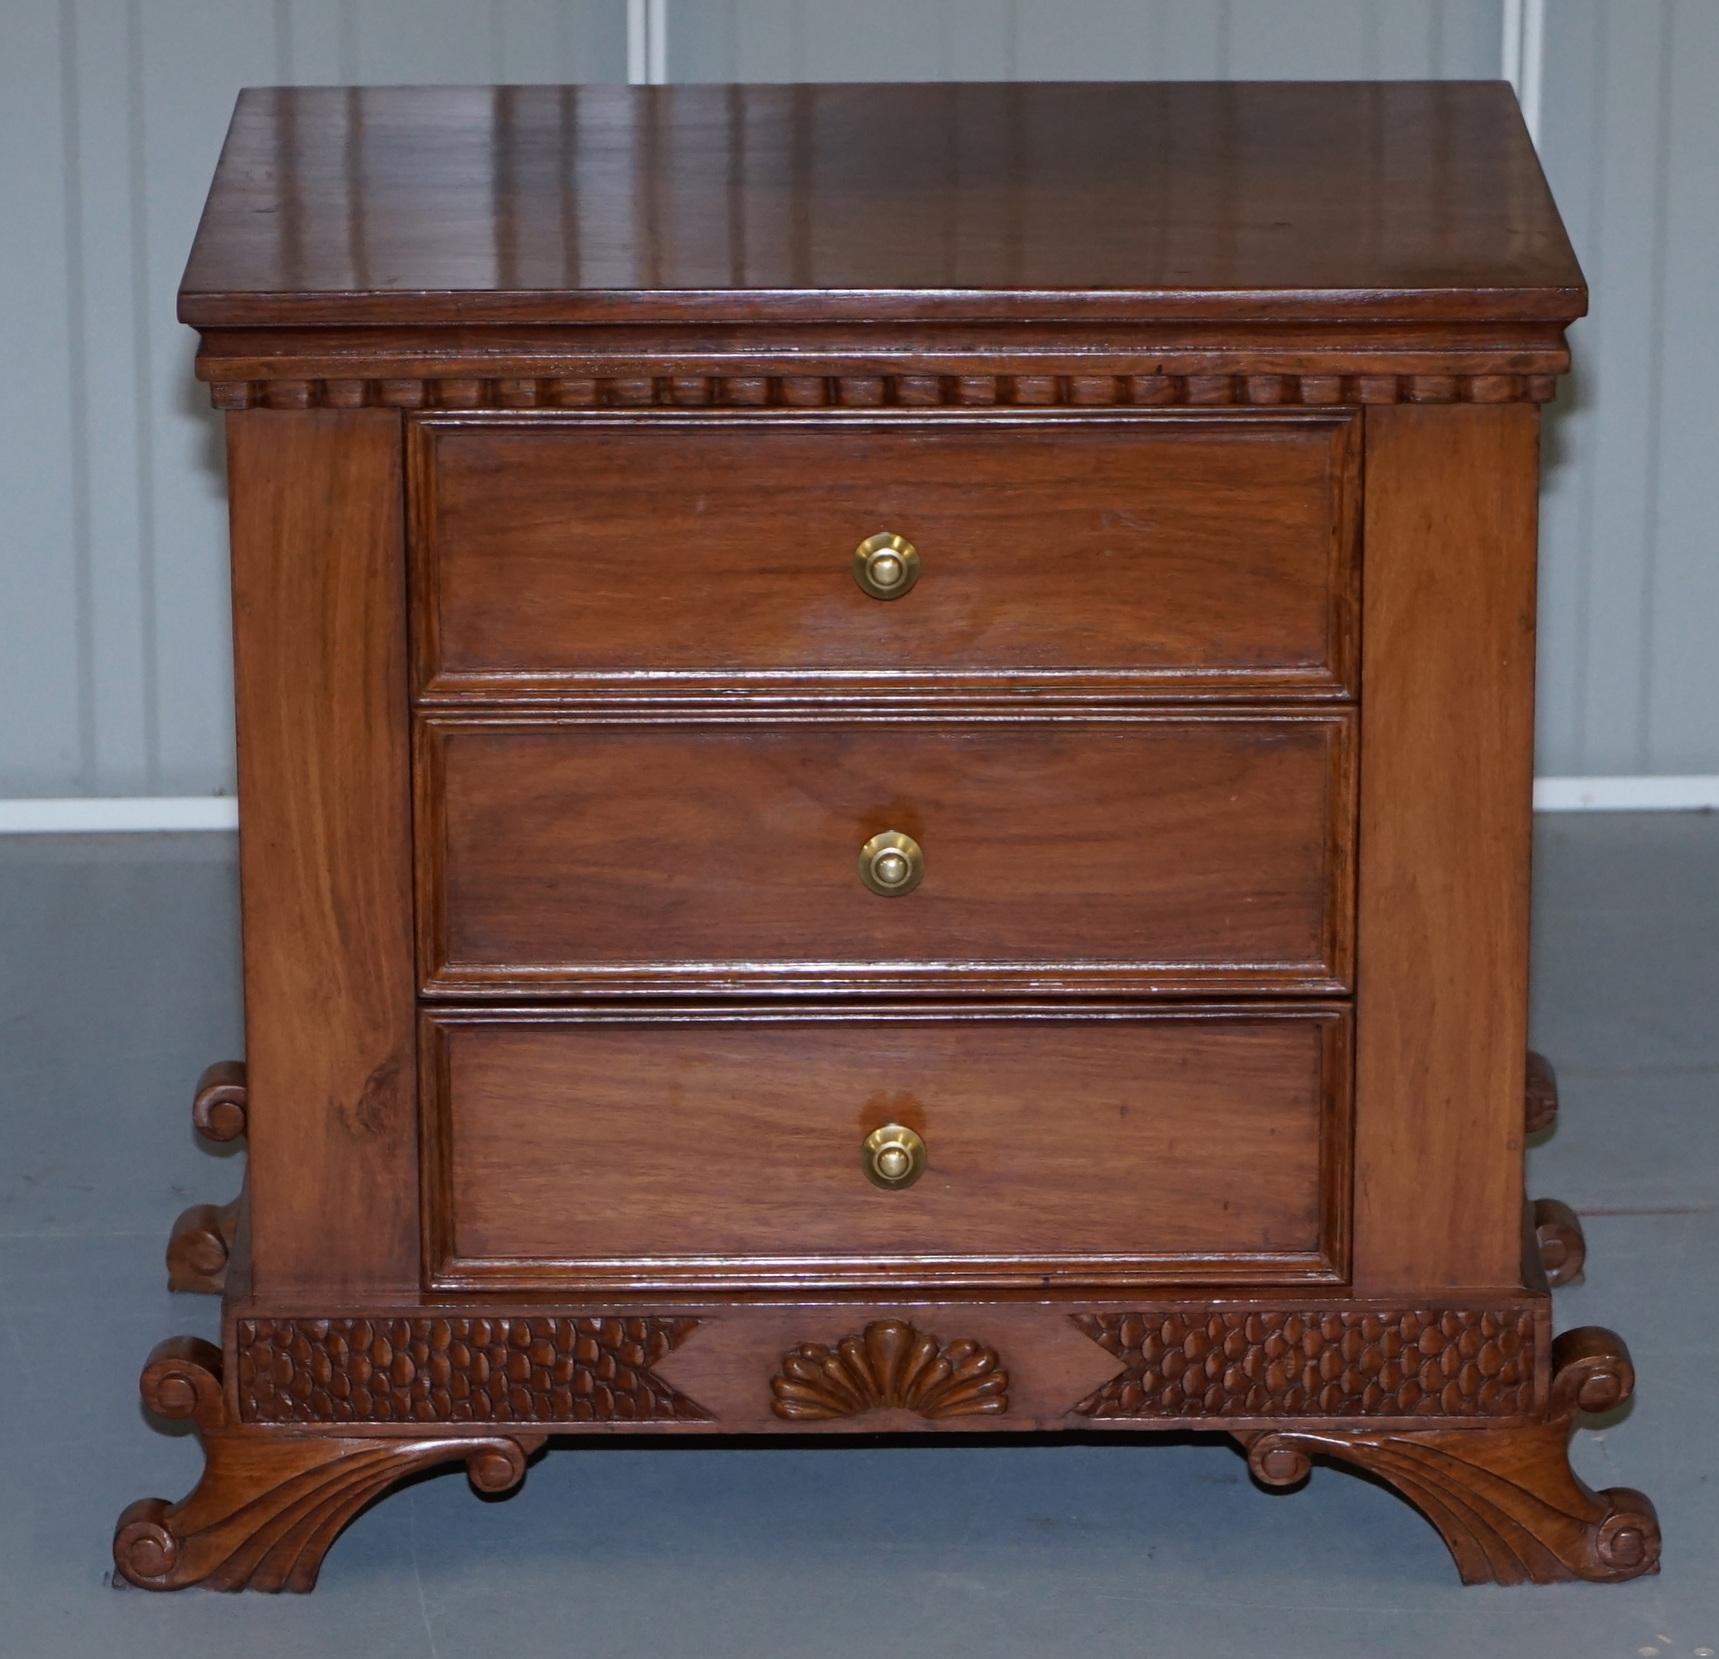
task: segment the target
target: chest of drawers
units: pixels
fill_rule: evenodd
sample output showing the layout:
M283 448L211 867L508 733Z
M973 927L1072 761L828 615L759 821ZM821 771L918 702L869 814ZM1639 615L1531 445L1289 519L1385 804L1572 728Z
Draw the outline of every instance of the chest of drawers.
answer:
M1293 1484L1321 1457L1378 1475L1427 1512L1470 1580L1626 1579L1657 1565L1658 1525L1641 1493L1589 1490L1566 1461L1573 1420L1630 1392L1622 1342L1596 1327L1552 1337L1549 1286L1580 1268L1581 1233L1562 1205L1523 1203L1523 1137L1556 1107L1549 1069L1525 1053L1538 422L1586 294L1512 101L1500 86L1402 85L267 90L242 97L180 296L228 432L248 1057L204 1077L198 1126L249 1143L246 1192L181 1217L168 1255L176 1284L223 1293L222 1343L164 1342L144 1370L145 1403L199 1428L208 1467L187 1499L132 1504L115 1534L118 1571L145 1586L310 1588L328 1543L356 1510L413 1470L461 1461L481 1490L506 1490L555 1436L1211 1428L1233 1437L1264 1484Z

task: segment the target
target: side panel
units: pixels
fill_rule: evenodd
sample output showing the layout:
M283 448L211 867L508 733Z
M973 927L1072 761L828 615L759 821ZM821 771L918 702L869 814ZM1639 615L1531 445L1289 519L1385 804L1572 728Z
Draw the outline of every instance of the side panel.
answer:
M1436 407L1401 405L1367 410L1358 901L1355 1288L1362 1293L1417 1286L1502 1287L1520 1283L1532 759L1538 412L1530 406Z
M400 416L394 411L255 411L229 415L250 1153L252 1280L258 1294L416 1288L418 1276L411 848Z

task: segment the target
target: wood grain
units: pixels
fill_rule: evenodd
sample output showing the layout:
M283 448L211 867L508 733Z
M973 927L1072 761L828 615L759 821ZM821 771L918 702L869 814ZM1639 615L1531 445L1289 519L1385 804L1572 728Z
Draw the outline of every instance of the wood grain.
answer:
M1524 1129L1530 1135L1552 1129L1557 1121L1559 1110L1559 1091L1556 1073L1550 1061L1542 1054L1530 1050L1527 1056L1524 1107Z
M1441 1428L1385 1433L1300 1429L1244 1437L1251 1469L1264 1485L1282 1486L1305 1480L1315 1455L1353 1466L1398 1491L1425 1514L1443 1537L1467 1584L1497 1583L1620 1582L1659 1571L1661 1534L1655 1507L1640 1491L1619 1487L1593 1492L1570 1467L1569 1442L1578 1412L1609 1413L1631 1396L1636 1375L1627 1350L1615 1333L1600 1327L1583 1327L1560 1334L1554 1346L1547 1416L1541 1421L1513 1428Z
M655 1365L664 1381L703 1404L723 1431L783 1433L1124 1430L1143 1435L1217 1429L1261 1430L1304 1424L1350 1429L1522 1426L1544 1420L1549 1322L1544 1298L1433 1304L1417 1309L1313 1290L1270 1293L1231 1289L1219 1297L1161 1296L1097 1305L1021 1294L1007 1301L976 1295L877 1302L781 1295L746 1303L731 1301ZM876 1407L859 1416L780 1416L773 1386L784 1356L817 1346L834 1355L876 1321L902 1322L945 1343L966 1342L995 1351L1007 1375L1007 1411L927 1420L911 1409ZM1488 1349L1505 1368L1503 1332L1518 1333L1510 1354L1529 1363L1539 1385L1503 1391L1533 1401L1527 1412L1504 1413L1502 1399L1457 1388L1412 1398L1399 1374L1388 1390L1363 1386L1350 1396L1340 1383L1355 1363L1390 1377L1392 1338L1416 1331L1399 1373L1448 1362L1455 1377ZM1172 1336L1176 1358L1153 1341ZM682 1433L670 1423L650 1432Z
M241 1199L237 1198L223 1205L200 1203L186 1207L177 1217L171 1229L165 1258L168 1271L168 1289L175 1292L221 1295L239 1221Z
M400 416L382 411L253 412L229 416L246 1030L247 1119L254 1283L263 1290L315 1287L398 1289L417 1283L411 847Z
M265 351L252 336L217 330L205 335L197 366L216 408L380 407L452 411L699 409L999 409L1045 410L1193 408L1205 413L1300 407L1319 410L1383 403L1489 403L1551 401L1570 358L1559 325L1522 325L1500 334L1435 348L1402 326L1373 335L1332 329L1318 342L1281 335L1256 349L1232 340L1217 344L1187 331L1159 331L1142 339L1139 352L1065 364L1051 338L996 331L988 343L941 372L894 372L908 366L884 353L869 373L852 372L864 349L799 360L788 374L767 354L747 358L687 341L630 360L630 374L603 350L614 343L592 328L529 343L514 336L472 348L458 370L433 375L424 360L446 357L447 343L432 332L350 330L330 344L293 330ZM781 337L753 340L756 355L790 349ZM1166 363L1197 363L1198 372L1166 373Z
M404 1437L545 1429L557 1435L678 1437L708 1433L932 1431L940 1426L908 1409L892 1420L782 1419L772 1382L787 1354L815 1345L832 1351L876 1322L902 1322L947 1344L964 1341L995 1350L1009 1373L1007 1420L993 1428L1185 1433L1200 1426L1235 1432L1308 1425L1370 1429L1521 1427L1546 1421L1550 1396L1551 1305L1544 1289L1418 1302L1356 1297L1339 1285L1189 1292L1185 1287L1082 1294L1029 1288L898 1295L780 1289L748 1296L700 1291L568 1299L547 1291L424 1294L408 1301L302 1301L296 1311L265 1315L229 1295L224 1327L238 1423L295 1434L327 1430ZM986 1426L953 1417L950 1430ZM233 1268L243 1276L242 1241Z
M944 1345L938 1337L902 1320L876 1321L830 1345L803 1342L786 1354L771 1386L773 1414L787 1421L826 1421L878 1413L906 1412L930 1421L972 1416L999 1417L1009 1412L1008 1375L995 1348L962 1336Z
M1471 83L1014 85L257 89L242 93L178 299L182 321L209 325L733 320L760 315L895 322L933 318L1377 317L1570 319L1585 305L1580 274L1507 86Z
M462 1313L406 1316L395 1310L378 1316L240 1319L235 1327L237 1417L245 1423L284 1425L420 1425L427 1422L470 1425L539 1421L584 1425L711 1421L702 1406L662 1383L652 1368L698 1325L695 1319L642 1316Z
M617 1013L425 1014L426 1217L433 1282L653 1289L671 1285L854 1284L907 1290L931 1284L1145 1283L1179 1277L1219 1282L1329 1279L1342 1273L1348 1126L1348 1014L1335 1005L1158 1011L1047 1005L1011 1018L972 1009ZM861 1141L891 1120L917 1130L930 1148L926 1174L900 1192L875 1189L862 1172Z
M1470 1580L1626 1579L1657 1565L1658 1523L1639 1492L1585 1488L1566 1458L1577 1411L1614 1408L1634 1381L1622 1344L1599 1329L1552 1338L1551 1289L1580 1268L1581 1232L1564 1206L1522 1203L1523 1130L1556 1108L1549 1073L1524 1061L1536 431L1587 295L1509 92L1501 84L271 89L243 94L180 295L231 438L248 1064L206 1074L199 1125L251 1141L247 1197L187 1212L174 1244L181 1281L222 1288L223 1356L182 1338L151 1357L144 1405L201 1433L208 1467L186 1500L132 1504L114 1537L118 1574L148 1587L308 1588L332 1536L402 1476L462 1459L482 1490L511 1488L545 1436L1226 1429L1275 1485L1326 1455L1378 1474L1428 1511ZM854 586L853 545L880 529L920 546L920 583L882 604ZM861 885L858 848L886 828L918 843L925 879L895 899ZM861 1146L884 1122L925 1167L911 1185L873 1187Z
M658 989L980 990L1091 986L1149 992L1234 988L1329 992L1347 989L1350 966L1351 721L1348 713L1180 713L1068 720L1021 709L1004 716L528 720L442 715L419 722L420 934L426 989L440 995L568 990L616 995ZM873 835L893 828L923 846L926 877L910 895L879 898L858 879L858 852Z
M169 1290L220 1295L224 1289L228 1265L242 1217L242 1195L223 1205L197 1203L184 1208L171 1228L166 1254ZM246 1066L240 1061L218 1061L206 1067L199 1078L193 1101L193 1125L203 1137L218 1142L229 1142L245 1135L247 1111Z
M1537 412L1515 406L1462 411L1400 407L1367 411L1358 951L1355 1283L1359 1289L1504 1286L1520 1282L1533 716Z
M1542 1269L1550 1286L1556 1288L1581 1281L1586 1254L1585 1236L1578 1217L1571 1207L1556 1199L1539 1199L1529 1205L1529 1215Z
M223 1384L222 1355L207 1343L181 1337L158 1345L141 1377L144 1404L153 1414L193 1422L207 1460L197 1487L179 1503L144 1498L122 1511L113 1538L116 1572L141 1588L311 1589L331 1540L359 1511L409 1474L463 1460L475 1488L494 1495L516 1488L548 1425L594 1431L635 1425L520 1414L505 1422L417 1423L413 1432L273 1430L234 1420ZM1622 1342L1608 1330L1587 1326L1558 1337L1544 1416L1527 1422L1468 1420L1344 1423L1307 1411L1288 1424L1229 1419L1257 1479L1272 1487L1304 1482L1316 1456L1350 1464L1395 1487L1434 1522L1467 1582L1621 1581L1658 1571L1661 1539L1653 1504L1633 1488L1592 1491L1570 1468L1567 1444L1578 1414L1613 1410L1633 1392L1634 1370ZM866 1309L765 1307L741 1313L729 1330L746 1333L739 1349L732 1341L667 1351L657 1365L684 1363L718 1390L716 1420L731 1429L766 1425L779 1432L985 1428L1001 1417L1009 1428L1042 1427L1081 1382L1099 1383L1118 1358L1085 1341L1027 1334L1057 1315L1044 1306L966 1304L915 1311L919 1320L957 1317L967 1333L947 1343L900 1316L872 1319L852 1333ZM1243 1313L1272 1326L1373 1320L1387 1327L1422 1315L1306 1311ZM766 1365L736 1366L791 1329L799 1337L765 1389ZM278 1354L289 1377L311 1348L301 1328ZM1512 1315L1502 1310L1458 1318L1506 1324ZM660 1431L707 1425L671 1418L648 1425ZM1027 1363L1004 1372L1001 1356L1019 1352ZM548 1316L547 1324L578 1330L577 1321ZM812 1408L781 1415L784 1403ZM964 1409L926 1412L953 1401Z
M874 325L761 321L743 326L683 323L671 329L619 322L505 327L368 325L204 330L195 367L219 408L393 407L406 410L695 411L1020 411L1040 415L1100 410L1190 408L1209 418L1300 408L1332 413L1382 403L1547 401L1570 362L1564 322L1526 319L1450 324L1359 317L1336 305L1319 321L1201 322L921 322L904 331Z
M803 423L777 415L424 419L411 423L418 686L430 697L470 694L541 701L564 689L741 689L744 675L777 695L785 678L902 696L955 684L1053 689L1097 683L1140 694L1344 693L1351 685L1357 420L1349 416L1206 421L1144 414L1130 417L831 420ZM863 592L851 575L854 546L879 529L905 535L919 551L920 580L901 598L883 602Z
M1121 321L924 321L907 328L765 319L738 324L401 324L204 329L196 366L200 377L278 407L359 406L364 399L407 409L780 408L1077 408L1299 404L1332 409L1390 401L1504 401L1546 395L1521 381L1555 377L1570 366L1565 322L1528 319L1451 323L1356 316L1336 304L1320 319Z
M543 1445L542 1433L400 1439L352 1434L281 1434L251 1429L232 1420L223 1388L222 1355L210 1343L177 1337L156 1346L140 1379L144 1407L157 1416L191 1421L202 1444L206 1464L194 1490L177 1503L150 1497L131 1504L120 1516L112 1540L118 1578L147 1590L175 1590L197 1585L213 1589L306 1592L314 1588L324 1555L335 1538L360 1511L409 1476L449 1462L464 1461L474 1489L494 1495L514 1489L524 1477L527 1456Z
M1077 1325L1126 1364L1125 1369L1073 1409L1101 1421L1316 1415L1331 1418L1489 1418L1526 1421L1544 1398L1544 1310L1525 1306L1512 1311L1451 1308L1314 1310L1219 1309L1075 1315Z

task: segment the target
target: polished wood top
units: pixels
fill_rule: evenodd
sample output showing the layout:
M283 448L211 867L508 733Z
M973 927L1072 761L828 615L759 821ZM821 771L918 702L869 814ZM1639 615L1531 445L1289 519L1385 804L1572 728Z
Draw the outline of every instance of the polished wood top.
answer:
M180 293L181 319L200 326L494 322L1010 319L1297 321L1345 319L1566 320L1586 309L1582 278L1509 89L1501 83L1405 82L252 89L242 93Z

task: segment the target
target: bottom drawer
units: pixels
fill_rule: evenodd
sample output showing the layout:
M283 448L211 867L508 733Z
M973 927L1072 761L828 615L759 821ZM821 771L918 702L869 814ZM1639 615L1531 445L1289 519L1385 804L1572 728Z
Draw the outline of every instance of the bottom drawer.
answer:
M1127 1009L1064 1005L1052 1007L799 1010L437 1010L423 1014L427 1280L434 1287L495 1286L613 1289L1090 1284L1338 1281L1347 1269L1349 1017L1343 1005ZM911 1184L881 1188L874 1179L923 1153L923 1167Z

